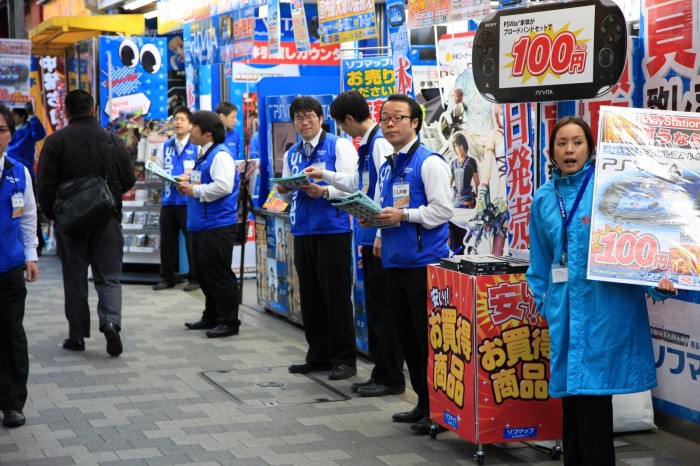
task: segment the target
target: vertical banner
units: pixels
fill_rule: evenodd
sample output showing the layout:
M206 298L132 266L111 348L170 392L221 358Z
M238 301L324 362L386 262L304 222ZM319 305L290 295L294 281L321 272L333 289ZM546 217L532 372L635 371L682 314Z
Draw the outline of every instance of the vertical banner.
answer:
M0 39L0 103L8 107L19 107L23 108L30 96L30 70L31 40L7 39Z
M403 0L387 0L386 5L386 15L388 19L389 27L389 37L392 50L394 74L396 79L396 93L415 97L411 64L409 57L409 45L405 5Z
M184 42L181 34L172 34L165 36L168 45L167 56L168 90L168 115L172 115L172 113L178 106L186 106L186 82L185 61Z
M103 126L118 119L142 118L163 119L167 117L167 95L164 91L167 87L167 59L165 38L99 36L100 75L100 108L101 122Z
M309 51L311 48L309 34L307 27L306 18L303 0L291 0L291 13L295 43L298 51L299 52Z
M365 97L370 108L371 117L375 121L379 121L381 107L388 96L396 92L396 84L392 58L387 56L377 57L346 59L341 60L342 91L356 90Z
M268 0L268 13L267 28L269 52L270 55L275 56L279 54L280 50L281 31L280 26L280 9L279 0Z
M68 120L65 115L64 108L65 97L67 93L65 74L65 62L63 57L47 56L43 56L38 60L39 70L39 78L38 87L43 90L42 101L44 110L49 124L45 126L48 135L62 128L68 124Z
M377 37L377 33L374 8L374 1L370 0L318 0L319 8L319 21L321 45L327 45L368 39Z
M697 20L700 14L700 4L695 0L678 0L672 1L642 0L642 17L640 21L640 36L643 41L644 57L642 63L642 70L644 77L643 95L644 107L675 111L698 112L700 108L700 29L697 25Z
M247 8L239 10L233 12L234 23L233 26L235 41L232 38L234 50L233 60L245 60L253 58L254 37L255 17L255 8Z
M536 312L534 302L523 274L473 276L429 265L427 298L428 302L429 350L428 373L431 419L454 431L461 437L474 443L493 443L545 439L561 438L561 401L548 395L549 367L549 331L545 320Z

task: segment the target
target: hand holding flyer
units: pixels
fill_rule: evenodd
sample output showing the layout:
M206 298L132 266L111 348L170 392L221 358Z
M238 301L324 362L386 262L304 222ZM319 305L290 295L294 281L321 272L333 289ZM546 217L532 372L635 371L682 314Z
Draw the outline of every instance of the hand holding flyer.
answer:
M374 215L381 213L381 208L363 192L358 190L354 193L346 196L340 197L332 204L336 207L356 217L361 220L366 220L373 226L377 228L385 228L398 226L398 224L387 225L375 219Z
M160 178L171 183L175 185L179 185L181 181L178 177L173 177L151 160L147 160L145 167L146 169Z
M290 177L272 178L269 180L274 184L278 184L283 187L287 189L292 190L299 189L300 186L309 184L312 182L305 173L302 172L298 174Z

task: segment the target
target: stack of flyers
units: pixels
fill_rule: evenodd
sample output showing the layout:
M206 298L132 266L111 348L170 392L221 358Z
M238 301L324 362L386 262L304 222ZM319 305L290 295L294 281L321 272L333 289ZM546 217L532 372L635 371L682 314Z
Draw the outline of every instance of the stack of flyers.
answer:
M311 181L308 177L303 171L298 174L290 177L276 178L270 178L271 183L275 184L279 184L287 189L294 190L299 188L300 186L309 184Z
M384 224L374 219L374 215L381 213L381 208L370 198L363 192L358 190L355 193L337 198L333 203L334 206L362 220L368 220L373 227L382 228L395 227L399 225L398 223L389 225Z
M179 185L180 182L178 178L172 176L165 171L152 161L148 160L146 163L145 168L157 176L175 185Z

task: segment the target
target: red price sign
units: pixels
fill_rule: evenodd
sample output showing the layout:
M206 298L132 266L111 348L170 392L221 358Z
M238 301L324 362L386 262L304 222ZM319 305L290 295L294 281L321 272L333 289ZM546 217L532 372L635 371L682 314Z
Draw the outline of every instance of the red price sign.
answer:
M625 266L635 266L643 269L662 270L668 269L670 255L659 251L659 242L655 236L648 234L637 235L630 232L619 233L612 231L599 236L598 243L603 249L594 254L594 260L597 264Z
M587 44L578 44L575 35L569 31L563 31L552 38L549 34L539 34L533 37L523 36L514 44L511 51L513 57L512 72L513 77L521 77L527 74L535 77L543 75L548 71L556 75L573 74L579 74L585 72Z

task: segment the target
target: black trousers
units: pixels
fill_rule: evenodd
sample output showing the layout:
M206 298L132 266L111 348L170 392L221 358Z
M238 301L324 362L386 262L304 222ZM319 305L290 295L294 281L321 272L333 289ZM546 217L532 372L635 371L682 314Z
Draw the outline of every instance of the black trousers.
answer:
M351 299L352 287L351 264L352 266L351 233L298 236L294 238L294 261L298 275L301 310L305 335L309 347L305 360L310 363L329 364L333 366L344 365L355 366L357 350L356 351L354 317Z
M188 282L193 283L197 282L196 274L194 272L191 257L191 245L190 234L186 228L187 214L187 205L162 205L160 212L160 222L161 244L160 259L161 263L160 268L160 274L164 281L174 283L176 275L179 271L179 235L181 231L184 235L189 267Z
M568 466L615 466L615 457L613 439L613 415L612 396L575 395L562 397L563 417L563 439L564 463Z
M364 288L366 311L368 327L368 339L370 354L374 364L371 377L378 383L390 386L405 386L405 377L403 371L403 355L391 311L388 304L386 294L386 273L379 258L373 255L373 246L362 245L362 268L364 276Z
M65 314L69 324L69 338L76 340L90 337L90 312L88 300L88 267L91 267L95 289L98 295L97 311L99 319L99 328L102 329L108 322L112 322L117 328L121 329L122 290L119 279L122 267L124 241L120 221L113 216L102 229L93 231L82 237L72 237L62 234L60 224L56 230L58 254L62 265L65 307Z
M23 410L27 397L27 384L29 369L27 338L23 326L23 319L25 311L26 286L23 272L24 266L0 274L0 410Z
M419 268L386 268L387 284L387 297L392 313L398 336L409 373L412 387L418 396L418 406L422 408L425 414L429 415L429 403L427 377L428 349L427 272L427 267Z
M239 327L241 322L238 317L240 297L240 292L237 278L231 267L236 230L236 224L209 230L191 233L191 253L192 263L201 288L205 296L205 308L202 315L202 320Z

